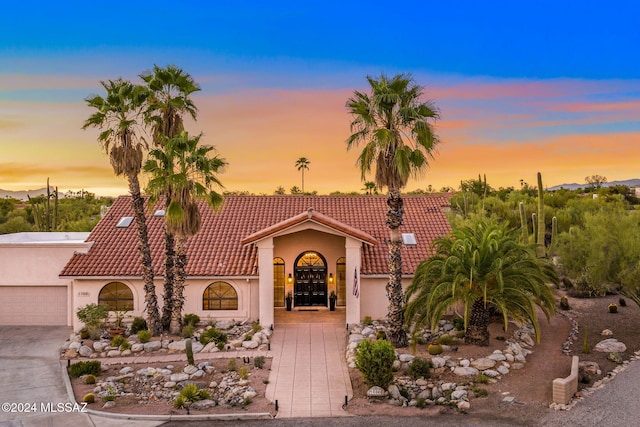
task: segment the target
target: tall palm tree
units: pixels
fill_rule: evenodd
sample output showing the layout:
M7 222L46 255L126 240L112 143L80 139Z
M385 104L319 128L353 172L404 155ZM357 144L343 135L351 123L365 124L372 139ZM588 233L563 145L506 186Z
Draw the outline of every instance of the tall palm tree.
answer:
M188 115L195 120L197 116L197 109L190 96L201 89L190 75L178 67L171 65L163 68L154 65L152 72L144 73L140 76L145 83L150 93L145 110L145 121L151 125L154 145L160 148L167 139L178 137L184 129L184 116ZM165 262L164 291L163 298L164 302L161 320L164 331L169 331L171 319L174 282L175 248L175 239L169 228L165 227ZM165 208L171 204L171 188L164 192Z
M83 128L95 127L102 130L98 138L110 159L111 164L117 177L123 175L127 178L138 234L138 244L141 258L142 270L142 277L144 282L146 315L149 328L155 336L160 333L160 322L157 298L155 291L154 276L144 208L144 200L140 193L139 175L142 165L143 152L147 147L145 140L139 135L138 131L141 105L147 100L148 92L143 88L121 79L100 82L106 91L106 96L93 95L85 99L88 105L96 110L84 123Z
M518 321L530 321L533 325L538 342L540 337L536 306L540 307L548 320L554 313L554 298L549 283L557 283L558 279L554 269L547 261L537 258L533 247L519 243L517 232L508 228L507 224L498 224L491 220L478 216L470 225L461 227L435 242L436 253L418 266L412 283L407 290L406 318L408 323L412 323L414 332L421 330L426 326L435 327L442 316L451 305L462 303L464 307L465 343L485 346L490 344L488 328L492 312L496 310L502 314L506 330L509 316Z
M305 157L299 157L301 158L297 159L296 164L297 170L302 172L302 192L304 195L304 171L309 169L308 165L309 167L310 161Z
M196 234L200 230L201 224L198 200L204 198L211 207L216 208L222 203L222 195L213 190L213 186L223 188L216 175L227 165L226 159L211 155L215 148L208 146L199 146L200 136L192 137L186 132L182 132L179 136L166 140L163 147L152 150L144 168L151 176L147 189L153 201L161 197L170 197L171 201L166 210L165 219L166 226L170 233L176 237L175 275L173 288L170 325L169 331L173 334L179 333L182 326L182 310L184 303L183 291L186 278L185 270L187 263L186 245L188 238Z
M401 248L402 242L399 228L403 222L403 202L399 191L405 187L409 178L418 174L425 170L439 140L434 131L431 123L439 117L438 111L431 101L422 102L423 88L415 83L410 75L401 74L390 78L384 75L379 78L367 77L371 93L356 91L346 104L348 111L352 114L351 134L347 140L347 150L363 144L362 151L357 161L363 180L375 165L375 183L381 190L386 187L388 191L388 199L387 224L390 230L389 253L389 280L386 287L389 302L388 319L390 323L390 339L396 347L407 346L407 338L403 328L404 324L404 314L403 292L401 283L402 269Z

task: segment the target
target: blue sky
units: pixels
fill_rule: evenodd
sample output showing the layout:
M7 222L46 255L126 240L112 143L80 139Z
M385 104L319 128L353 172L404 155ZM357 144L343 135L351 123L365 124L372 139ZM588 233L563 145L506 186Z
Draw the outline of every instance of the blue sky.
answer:
M112 177L92 133L79 131L83 119L90 113L82 99L100 90L99 81L123 77L134 80L153 65L178 64L203 86L197 98L201 116L191 131L201 130L230 162L226 181L228 189L271 193L279 184L287 188L300 183L294 160L303 155L312 160L306 183L322 193L332 189L357 190L362 186L353 164L356 154L343 151L350 121L343 104L354 89L366 89L364 76L411 72L442 112L438 130L443 142L429 172L412 187L453 185L483 172L494 185L516 185L522 175L533 181L539 169L550 185L583 181L584 176L599 173L616 180L640 176L634 163L640 153L640 31L637 24L640 8L632 2L436 2L234 2L156 2L149 4L122 2L33 2L5 5L0 20L0 147L4 153L0 161L0 188L33 186L49 177L63 187L76 188L80 185L109 192L127 191L124 183ZM43 146L42 156L32 154Z

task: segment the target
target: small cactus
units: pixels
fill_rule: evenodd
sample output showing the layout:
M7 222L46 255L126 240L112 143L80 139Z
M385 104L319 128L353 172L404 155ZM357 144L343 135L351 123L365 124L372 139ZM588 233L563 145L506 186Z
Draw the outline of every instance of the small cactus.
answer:
M618 312L618 308L617 304L613 303L608 305L608 309L609 313L616 313Z
M583 353L585 354L589 354L591 351L590 346L588 342L588 334L587 330L584 331L583 344Z
M95 395L92 393L88 393L84 395L83 400L84 403L91 404L95 402Z
M563 310L570 310L568 299L566 296L562 296L560 300L560 308Z
M193 355L192 342L190 338L187 338L185 342L185 350L189 366L190 365L195 365L195 363Z
M443 352L443 348L441 344L435 343L431 343L433 344L429 344L428 349L428 353L431 355L438 355L442 353Z
M619 305L622 307L626 307L626 301L623 297L619 298Z

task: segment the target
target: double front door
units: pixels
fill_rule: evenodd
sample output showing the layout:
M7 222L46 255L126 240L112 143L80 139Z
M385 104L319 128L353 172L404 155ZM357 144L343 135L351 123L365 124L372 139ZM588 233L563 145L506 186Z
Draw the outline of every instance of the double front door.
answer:
M316 252L307 252L297 257L295 269L294 302L294 306L327 306L327 285L326 281L327 271L326 263L321 255Z

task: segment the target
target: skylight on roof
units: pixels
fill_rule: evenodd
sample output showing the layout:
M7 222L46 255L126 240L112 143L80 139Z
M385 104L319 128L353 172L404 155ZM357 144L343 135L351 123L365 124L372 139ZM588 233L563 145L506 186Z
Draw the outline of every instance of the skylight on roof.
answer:
M154 212L154 217L161 217L165 216L165 210L163 209L159 209Z
M402 233L402 239L403 243L407 246L416 246L417 244L416 238L414 233Z
M133 217L129 217L125 216L120 219L116 225L117 228L125 228L129 227L133 220Z

